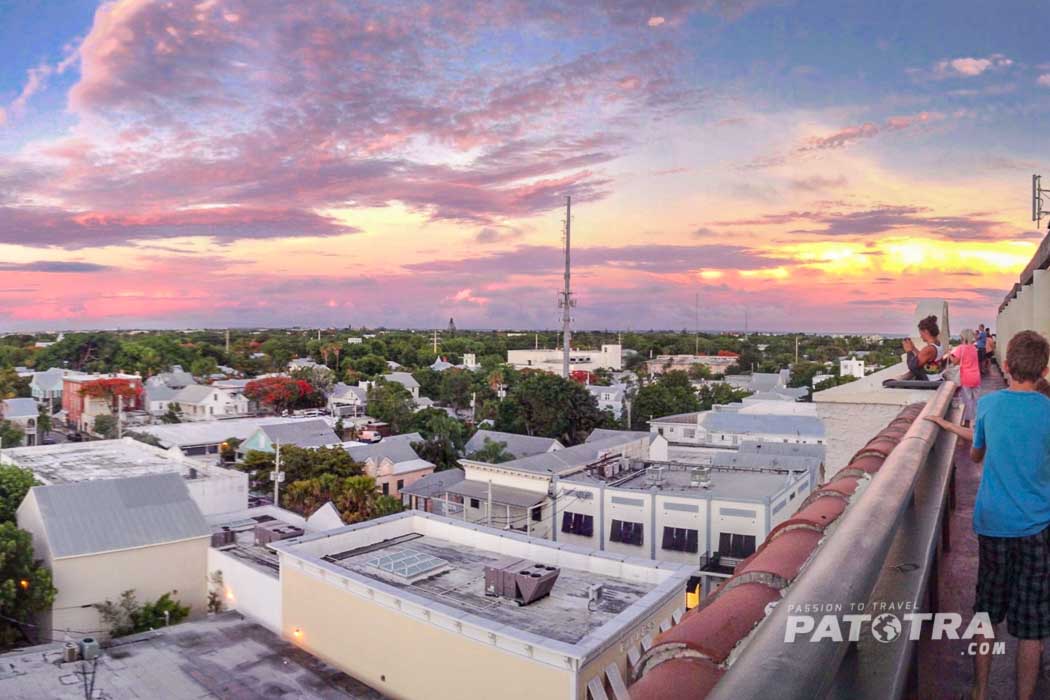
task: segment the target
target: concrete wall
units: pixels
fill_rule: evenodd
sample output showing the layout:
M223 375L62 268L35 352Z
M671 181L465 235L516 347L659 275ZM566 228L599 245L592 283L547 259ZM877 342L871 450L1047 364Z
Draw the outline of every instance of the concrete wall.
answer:
M206 611L207 589L206 585L208 538L185 541L95 555L56 559L51 564L54 584L58 592L52 610L51 626L55 631L68 629L80 632L95 632L103 628L98 612L91 606L108 600L117 602L125 590L134 589L139 603L153 601L168 592L182 604L191 606L191 615L203 615Z
M568 667L558 668L501 650L480 639L476 640L386 607L329 583L293 566L283 566L281 578L283 609L283 636L309 652L374 687L389 697L424 700L461 700L466 697L530 700L574 697L573 673Z
M223 580L223 603L226 608L233 609L261 624L277 634L281 634L282 606L280 580L276 577L263 572L224 552L214 548L208 548L207 566L208 576L217 571L221 571Z
M187 461L205 477L185 481L191 496L200 508L203 515L207 516L244 510L248 505L248 473Z

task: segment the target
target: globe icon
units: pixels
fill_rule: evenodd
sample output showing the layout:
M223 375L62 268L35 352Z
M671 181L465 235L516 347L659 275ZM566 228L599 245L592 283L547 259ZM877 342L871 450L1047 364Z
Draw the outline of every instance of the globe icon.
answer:
M874 618L871 624L871 628L872 634L877 641L884 643L892 642L901 636L902 626L900 621L895 615L888 613L884 613Z

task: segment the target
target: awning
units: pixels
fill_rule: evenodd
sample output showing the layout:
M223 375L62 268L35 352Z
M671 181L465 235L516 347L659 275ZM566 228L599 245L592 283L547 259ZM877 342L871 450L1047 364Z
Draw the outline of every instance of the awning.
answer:
M537 505L547 499L547 493L524 490L495 484L491 484L492 501L497 504L526 508ZM447 493L483 500L488 500L490 486L488 482L472 480L464 480L447 488Z

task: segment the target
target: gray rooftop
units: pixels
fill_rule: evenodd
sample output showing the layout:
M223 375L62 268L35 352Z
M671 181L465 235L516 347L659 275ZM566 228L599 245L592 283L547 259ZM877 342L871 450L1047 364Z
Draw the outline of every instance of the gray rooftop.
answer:
M3 401L0 410L0 417L7 420L14 419L18 419L37 418L39 410L35 400L31 398L11 398Z
M146 403L162 401L170 402L174 400L178 390L172 388L163 383L147 385L144 390Z
M31 384L42 391L51 392L61 390L63 386L63 378L66 372L61 368L54 367L47 370L34 373Z
M584 442L589 443L610 438L623 437L629 436L634 439L649 438L651 433L644 431L629 431L608 429L596 428L591 433Z
M341 382L334 385L329 393L329 397L336 400L343 399L348 399L355 396L360 402L367 402L367 390L365 387L350 385Z
M791 435L821 438L825 435L824 422L815 416L793 415L750 414L724 411L712 411L705 415L701 422L708 431L742 434L758 434Z
M709 488L690 486L692 475L688 469L670 468L663 471L663 479L655 487L658 492L666 492L706 499L721 499L763 501L783 491L789 482L789 476L785 474L772 474L746 470L712 469L710 475L712 484ZM615 488L651 492L655 485L647 475L648 470L639 470L632 478L616 484ZM572 481L577 479L573 476L567 479Z
M562 446L556 439L543 437L524 435L506 432L482 429L477 431L465 445L463 452L468 456L484 448L486 440L505 444L505 450L516 458L526 457L547 452L552 448L561 450Z
M616 435L588 442L552 452L535 455L506 462L499 464L499 468L541 474L558 474L581 468L595 462L606 452L615 451L631 441L648 438L648 434L635 433L628 431L614 431Z
M209 536L210 529L180 476L171 473L118 479L101 480L33 487L31 492L37 503L52 557L58 558L121 550Z
M259 427L274 444L293 445L306 448L330 446L340 444L341 440L325 420L321 419L309 419L296 422L263 424Z
M642 598L653 587L646 584L563 567L551 595L527 606L519 606L511 601L486 596L484 588L484 567L505 561L505 555L500 552L477 548L426 535L422 535L410 541L368 551L344 558L333 564L362 576L379 581L430 600L514 629L526 631L544 638L575 644ZM379 575L368 563L381 554L391 554L400 551L418 552L441 559L450 566L447 571L431 578L409 584ZM603 584L603 594L595 610L588 610L587 592L590 585ZM537 563L543 563L543 548L537 548Z
M433 473L416 480L401 490L401 494L418 496L428 498L444 494L450 486L457 484L465 479L465 474L462 469L455 468Z
M266 424L302 422L309 419L286 417L266 416L262 417L230 419L226 420L196 421L177 424L154 425L135 428L136 432L154 435L164 447L178 446L187 447L202 445L217 445L230 438L235 438L243 441L249 437L262 425Z
M420 459L416 452L412 449L411 444L415 442L422 442L423 438L418 432L386 437L378 442L346 447L346 450L355 461L363 462L371 458L378 461L388 457L394 464L416 461Z
M416 379L408 372L392 372L387 374L383 377L386 381L398 383L409 389L418 388L420 386Z
M215 389L211 386L205 385L191 384L182 388L175 394L174 399L177 402L194 403L200 403L208 398Z
M105 650L97 667L95 694L108 700L141 700L146 697L168 700L200 700L204 698L324 698L328 700L381 700L385 696L305 652L262 627L245 620L232 611L206 620L182 623L166 629L121 638L119 645ZM24 700L82 700L84 696L80 662L62 663L62 641L0 654L0 697Z
M109 440L63 443L4 449L2 453L3 461L31 470L40 480L51 484L76 482L90 480L120 478L169 472L181 474L189 469L184 457L168 455L165 451L137 441L129 437L117 440ZM198 478L207 478L203 471L198 473Z
M491 495L494 504L511 506L521 508L528 508L547 500L547 493L528 490L505 486L500 484L491 484L486 481L469 480L465 479L446 487L447 492L468 498L472 498L484 501Z

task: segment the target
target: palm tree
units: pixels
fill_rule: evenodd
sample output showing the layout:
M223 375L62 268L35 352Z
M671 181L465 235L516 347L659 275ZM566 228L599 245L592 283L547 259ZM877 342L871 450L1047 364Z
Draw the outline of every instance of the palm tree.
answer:
M376 484L374 478L367 476L351 476L343 480L342 487L333 502L342 515L344 522L353 523L367 520L373 516L377 497Z

